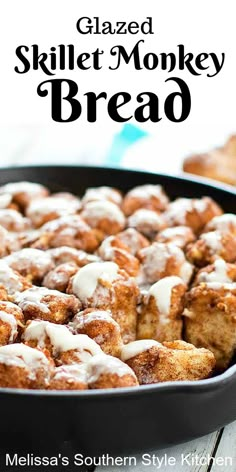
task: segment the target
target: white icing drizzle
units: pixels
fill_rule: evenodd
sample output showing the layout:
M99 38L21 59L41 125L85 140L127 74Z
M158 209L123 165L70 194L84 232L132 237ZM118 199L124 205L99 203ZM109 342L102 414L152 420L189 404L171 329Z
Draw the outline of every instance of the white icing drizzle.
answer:
M83 204L87 204L88 202L102 200L109 200L119 206L120 205L122 201L122 197L120 193L116 190L110 187L104 186L100 186L102 187L92 187L87 189L83 198L82 201Z
M95 262L87 265L81 268L75 275L73 279L72 286L72 290L75 295L83 302L92 296L96 289L99 279L112 283L113 281L117 279L118 269L119 269L118 265L112 262Z
M11 314L9 314L1 310L0 311L0 321L9 325L11 329L10 334L9 341L7 342L11 343L14 342L18 332L17 327L17 322L15 317Z
M62 380L71 381L77 381L82 383L87 384L87 364L73 364L69 365L65 365L55 368L55 373L53 377L53 380L59 380L64 381Z
M171 300L172 292L173 288L179 285L184 286L183 280L179 277L175 276L168 276L170 277L165 277L157 282L153 285L151 287L149 291L148 295L154 297L156 302L160 317L160 321L166 322L170 311L171 305Z
M30 248L24 248L19 251L17 251L6 257L3 260L5 263L19 271L30 270L31 267L35 267L38 271L39 277L43 277L46 271L48 271L53 268L52 258L51 258L50 254L44 251L38 249Z
M88 383L90 384L95 382L99 380L100 376L104 374L111 375L116 375L120 377L126 375L130 375L135 378L136 377L132 369L126 364L119 359L105 354L100 354L102 355L97 355L90 359L87 366L88 372Z
M222 235L220 232L216 231L212 231L212 232L202 234L200 237L200 239L204 241L208 248L213 252L218 252L222 250L222 245L221 241Z
M231 228L230 227L236 228L236 215L231 213L225 213L225 214L218 216L214 217L207 226L207 227L212 228L216 230L223 231L227 231Z
M37 307L40 310L45 313L47 313L50 311L47 305L47 302L44 302L42 299L46 296L67 297L69 296L56 290L51 290L45 287L37 287L35 286L17 294L15 298L15 302L19 305L22 310L27 309L29 305Z
M163 189L160 185L156 185L148 184L146 185L138 186L134 188L127 193L127 195L131 197L140 198L146 200L150 198L150 197L154 197L163 200L167 201L167 198L163 191Z
M154 211L146 209L137 209L128 219L129 225L134 227L140 225L147 223L151 225L155 225L158 229L163 222L162 219L160 215Z
M6 289L10 295L12 295L19 291L23 289L23 286L18 275L2 260L0 262L0 285L3 285Z
M186 223L186 215L187 213L192 211L192 206L193 204L191 199L184 198L180 198L172 202L171 202L165 214L166 217L169 222L172 223L176 221L180 224L185 225Z
M31 369L35 369L39 368L43 366L48 366L49 362L45 355L37 349L31 348L21 343L13 344L5 346L0 347L0 363L3 364L22 367L28 366Z
M29 228L30 228L30 221L29 219L24 217L17 211L13 209L9 208L10 209L0 209L0 224L9 231L10 231L9 227L13 226L12 230L17 232L19 231L23 231Z
M194 199L193 202L193 208L197 210L197 212L202 213L207 210L208 204L208 200L207 200L203 198L201 199Z
M94 320L101 320L108 321L114 324L116 324L117 323L113 320L111 312L103 310L95 310L97 311L92 311L87 313L83 316L83 312L77 314L70 324L71 325L75 325L77 326L81 324L82 325Z
M93 226L99 220L103 218L107 218L108 220L118 222L122 227L125 223L125 219L124 215L117 205L109 201L104 200L100 201L94 201L87 203L82 213L82 217L89 220Z
M200 273L198 277L198 281L199 283L204 282L212 282L227 283L231 283L232 281L229 276L228 278L227 271L227 266L226 262L222 259L217 259L214 263L213 265L214 267L213 271L208 273L204 271Z
M8 207L10 204L12 200L12 195L9 193L10 194L6 193L4 194L0 194L0 209L4 209Z
M78 351L80 359L85 362L92 355L98 354L102 352L99 346L90 338L86 335L83 334L73 335L66 326L54 324L49 322L39 321L33 321L26 329L24 335L24 341L37 340L38 342L38 346L42 348L45 346L45 341L47 337L48 337L53 347L53 351L55 355L59 353L64 352L71 350L75 350Z
M210 289L217 290L223 289L228 290L236 290L236 283L230 283L212 282L208 282L204 285Z
M10 193L11 195L15 195L21 193L26 193L34 195L46 190L41 184L34 183L26 181L20 181L22 182L17 182L9 183L1 187L0 188L0 194L3 193Z
M141 239L143 238L137 230L133 228L128 228L122 232L118 234L119 239L128 247L131 253L131 254L135 255L143 246L141 243Z
M46 215L54 211L58 216L61 216L75 213L77 211L80 209L80 202L75 199L69 200L67 198L59 197L53 197L51 196L49 197L33 200L30 204L27 209L27 215L31 218L36 221L40 217L43 215Z
M190 263L186 261L181 266L180 270L179 275L186 284L189 282L193 273L193 267Z
M123 346L122 350L121 351L121 357L122 361L126 362L128 360L148 350L153 347L163 348L162 344L154 340L146 339L142 339L144 340L140 340L134 341Z

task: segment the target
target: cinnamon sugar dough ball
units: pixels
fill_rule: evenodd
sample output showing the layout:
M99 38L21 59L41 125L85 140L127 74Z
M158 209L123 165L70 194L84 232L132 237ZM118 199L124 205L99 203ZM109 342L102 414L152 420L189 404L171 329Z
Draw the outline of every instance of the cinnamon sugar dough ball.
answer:
M128 250L131 254L135 256L139 251L145 247L149 246L150 244L149 240L140 233L133 228L128 228L121 232L119 233L115 236L113 236L114 240L114 246L123 248L124 249Z
M66 292L70 279L78 270L78 266L74 263L72 262L68 262L59 265L46 274L42 282L42 286L46 287L53 290L57 290L61 292Z
M21 309L16 305L10 302L4 301L0 301L0 346L10 344L16 341L17 338L20 334L24 325L24 317Z
M140 266L139 260L129 252L129 248L126 249L126 247L118 238L118 243L116 240L116 236L110 236L104 240L98 250L99 257L105 261L112 261L116 263L120 268L125 270L130 276L134 277L138 274ZM119 247L116 247L116 244L119 244Z
M141 262L143 276L144 282L152 284L164 277L174 275L181 277L185 283L189 282L192 275L193 269L192 265L187 261L182 250L172 243L161 243L155 242L150 246L143 249L137 254Z
M213 264L206 266L198 271L194 281L194 285L198 285L203 282L207 283L210 282L229 283L236 282L236 264L231 264L226 262L222 259L217 259Z
M80 215L67 215L54 220L47 223L41 227L40 236L33 242L32 247L43 249L57 248L63 246L68 246L76 249L80 249L87 252L93 252L96 250L103 238L102 233L97 230L93 229L82 219Z
M236 236L236 216L235 214L225 213L225 214L218 216L217 216L213 218L209 221L204 229L205 232L214 231L218 231L222 232L231 233L235 236Z
M33 224L36 228L40 227L49 221L56 219L60 217L69 215L74 214L78 212L81 206L79 199L71 195L72 198L68 198L68 196L54 196L54 195L46 198L34 200L30 203L26 210L26 216L31 220Z
M214 217L222 214L222 210L217 203L208 197L203 197L200 199L196 199L180 198L170 203L165 213L164 214L168 227L175 226L182 226L180 225L188 226L192 229L194 233L198 234L210 220Z
M190 244L186 251L186 255L189 261L199 267L209 264L213 263L217 258L221 258L230 263L236 261L236 240L235 236L231 233L227 233L218 231L214 231L210 232L201 234L198 240L194 243Z
M7 231L14 232L22 232L31 229L31 224L30 220L17 211L13 209L0 209L0 225L6 229Z
M84 334L74 335L68 328L68 327L40 320L34 320L29 322L23 335L22 339L27 345L45 350L49 355L53 357L57 365L85 363L94 355L102 353L102 351L97 343Z
M81 305L80 301L72 295L68 295L55 290L51 290L45 287L37 287L35 286L15 295L15 303L17 303L22 310L26 319L33 319L37 318L55 323L65 323L80 309Z
M47 197L49 193L48 189L42 185L37 183L27 182L23 181L19 182L9 183L0 187L0 195L11 195L13 202L20 206L23 210L33 200L37 198Z
M17 237L11 233L7 231L4 227L0 226L0 258L2 258L10 254L11 252L16 251L21 247L20 241L18 241Z
M135 341L123 347L121 356L122 360L128 364L135 373L140 384L149 384L170 381L175 381L188 380L193 381L207 378L212 375L215 365L215 359L213 353L206 349L198 349L194 346L183 341L165 342L161 344L153 340L142 340Z
M135 373L123 362L121 360L114 357L102 354L95 356L90 360L87 366L88 378L88 384L90 389L100 389L111 388L130 387L137 386L138 382Z
M86 365L76 364L72 364L70 365L63 365L55 368L55 370L53 374L48 388L51 390L84 390L88 389L87 378L87 372Z
M160 185L151 185L149 184L147 185L138 186L129 191L124 198L122 207L124 212L126 216L130 216L132 214L137 210L141 208L145 208L151 210L157 211L161 211L165 210L168 204L169 200L163 189Z
M72 247L66 246L63 246L52 249L49 249L48 252L52 258L55 265L60 265L66 263L74 263L79 267L81 267L91 262L97 262L99 261L99 257L95 255L86 253L85 251L79 250Z
M176 226L174 227L166 228L158 233L155 239L157 242L166 243L170 243L174 244L180 248L184 250L186 246L190 243L195 241L196 238L191 228L186 226Z
M13 344L0 347L0 387L9 388L41 389L47 388L49 384L51 375L53 371L53 365L50 361L44 354L44 353L36 349L33 349L23 344Z
M72 330L74 334L86 334L92 339L100 346L104 353L117 357L121 356L120 355L122 344L121 331L120 327L116 321L112 318L112 314L110 312L102 310L95 310L91 308L78 313L69 324L70 329Z
M14 298L17 293L25 290L31 287L31 283L24 277L20 275L17 271L15 271L10 267L2 260L0 260L0 299L5 300L14 301Z
M108 201L102 200L100 201L94 201L87 203L82 212L81 211L81 216L91 227L99 230L105 234L110 235L115 234L123 230L125 226L125 219L124 215L117 205Z
M109 201L117 205L118 206L120 206L122 202L122 195L120 191L114 188L106 186L102 186L100 187L92 187L87 189L81 201L82 205L82 206L86 206L87 203L94 201L100 201L100 200L104 201Z
M208 283L202 283L194 288L188 293L186 307L184 312L185 334L185 340L192 343L197 347L204 347L211 350L215 355L217 363L217 368L221 370L227 368L234 354L236 347L236 319L235 315L236 309L236 283L223 284L218 282L210 282Z
M150 239L154 239L154 238L159 231L163 230L166 226L165 220L164 220L163 216L155 211L141 208L135 211L128 219L128 226L135 229L142 234Z
M187 288L182 279L176 276L168 276L170 277L165 277L152 285L144 299L140 308L140 312L138 316L137 337L139 339L154 339L161 342L166 341L170 341L182 338L182 330L183 322L181 317L184 307L184 297Z
M115 321L120 324L123 342L128 342L135 339L136 335L137 311L136 307L139 295L139 290L134 279L130 278L125 271L119 269L118 265L112 262L101 262L89 264L80 269L71 280L67 291L78 296L81 301L84 308L93 308L99 310L110 310Z
M23 276L27 278L31 282L40 282L43 278L49 271L53 269L54 265L52 258L49 253L44 251L32 248L25 248L11 254L2 260L13 269L19 272Z

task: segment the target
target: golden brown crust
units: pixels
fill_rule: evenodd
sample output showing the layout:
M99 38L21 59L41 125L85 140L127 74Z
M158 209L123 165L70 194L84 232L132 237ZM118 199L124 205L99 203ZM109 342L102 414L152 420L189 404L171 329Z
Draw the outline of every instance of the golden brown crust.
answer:
M186 306L184 313L185 335L185 339L197 347L204 347L211 350L215 355L218 369L224 369L229 365L236 348L236 319L235 315L236 305L236 288L232 285L225 285L218 283L202 284L193 288L188 294Z
M178 341L174 343L170 342L163 343L163 346L154 346L130 359L125 362L134 370L140 384L146 384L170 381L191 380L199 380L211 376L215 365L214 355L208 350L204 349L197 349L192 345L188 344L183 341Z
M216 259L221 258L227 262L231 263L236 261L236 240L235 236L230 233L223 233L219 231L213 231L215 232L206 233L202 234L199 239L195 242L189 245L186 252L186 255L189 261L199 267L209 264L213 263Z
M119 325L112 317L112 313L107 311L102 311L100 310L96 311L91 308L78 313L73 319L69 325L72 330L74 334L86 334L97 343L106 354L111 355L115 357L119 357L120 355L122 344L121 330Z
M158 185L145 185L136 187L127 193L123 200L122 208L126 216L130 216L132 214L137 210L141 208L157 211L162 211L166 209L169 200L162 187Z

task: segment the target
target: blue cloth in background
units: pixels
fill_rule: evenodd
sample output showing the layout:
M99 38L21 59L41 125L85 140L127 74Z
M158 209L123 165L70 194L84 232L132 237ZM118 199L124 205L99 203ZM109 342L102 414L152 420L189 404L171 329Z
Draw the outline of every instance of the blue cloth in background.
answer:
M110 165L119 166L126 151L128 147L129 147L136 142L144 137L149 136L147 132L132 124L125 124L119 133L115 135L111 146L105 158L105 164Z

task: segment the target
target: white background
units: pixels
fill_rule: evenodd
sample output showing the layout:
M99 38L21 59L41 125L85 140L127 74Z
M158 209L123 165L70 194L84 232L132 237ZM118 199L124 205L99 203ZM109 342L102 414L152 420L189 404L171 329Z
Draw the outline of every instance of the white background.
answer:
M99 92L106 91L109 98L114 92L129 91L134 98L137 93L148 90L158 94L162 104L165 97L171 90L164 82L169 75L159 69L152 71L135 71L131 65L123 67L116 71L110 71L106 66L106 58L111 47L116 44L124 44L129 51L143 35L80 35L76 29L76 22L80 16L99 16L102 21L144 21L147 16L153 16L154 35L144 36L146 51L152 51L156 53L176 51L176 46L181 43L185 45L186 50L195 53L207 52L226 53L225 63L221 72L213 78L209 78L204 74L200 77L194 77L188 72L172 72L169 76L178 75L186 81L191 91L192 101L192 109L189 117L185 122L177 124L169 122L164 116L161 122L153 124L149 123L144 126L151 136L128 150L123 160L123 165L177 171L181 158L192 152L204 150L221 144L236 128L235 112L236 106L236 89L235 2L230 0L225 1L201 0L190 2L186 0L144 1L68 0L9 0L1 3L0 22L0 36L1 80L0 95L0 141L1 165L8 164L9 160L20 156L22 162L77 161L95 162L102 161L108 150L114 134L120 129L120 125L112 121L108 116L105 101L101 101L98 112L98 123L90 124L85 121L85 112L76 122L68 124L54 123L50 117L50 101L48 97L40 98L36 92L37 85L48 77L39 71L32 71L22 75L16 74L14 68L19 62L14 52L18 45L39 44L41 51L48 51L50 47L60 44L74 44L78 53L86 51L90 52L99 47L105 50L107 55L103 57L104 68L99 71L59 71L57 77L70 78L78 83L82 105L86 105L82 94L89 91Z

